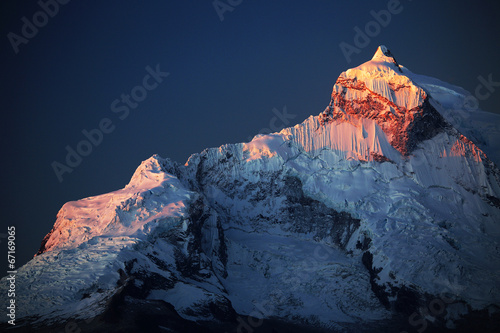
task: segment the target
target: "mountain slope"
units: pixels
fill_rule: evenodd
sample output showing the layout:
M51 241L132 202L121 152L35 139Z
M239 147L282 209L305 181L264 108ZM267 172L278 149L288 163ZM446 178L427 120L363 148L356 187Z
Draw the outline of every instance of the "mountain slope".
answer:
M58 325L68 319L79 320L91 318L102 327L125 321L130 332L139 329L142 316L131 309L161 309L171 314L168 321L159 315L151 319L152 331L165 327L175 332L188 322L194 331L202 326L218 331L254 328L269 325L295 325L299 329L364 331L385 330L398 321L402 330L412 328L407 319L420 308L438 300L444 305L433 325L451 326L464 324L459 319L480 310L496 311L500 305L500 170L467 135L476 133L450 112L449 105L458 105L468 95L461 89L413 73L396 62L392 54L382 45L371 60L341 74L333 88L332 99L325 111L279 133L256 136L251 142L225 145L192 155L184 166L155 155L141 164L125 189L63 205L52 231L45 237L38 255L18 271L18 317L43 325ZM482 148L495 151L483 135Z

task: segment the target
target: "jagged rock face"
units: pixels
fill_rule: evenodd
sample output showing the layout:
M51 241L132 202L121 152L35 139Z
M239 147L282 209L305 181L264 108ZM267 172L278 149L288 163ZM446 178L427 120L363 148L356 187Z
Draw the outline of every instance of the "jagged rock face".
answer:
M209 327L213 331L233 331L286 326L291 331L372 331L411 330L407 318L419 309L440 300L447 304L434 323L445 327L471 311L484 311L500 306L500 247L500 171L473 142L443 119L444 106L463 98L460 89L412 73L398 63L386 47L380 47L371 61L342 73L333 88L331 101L325 111L279 133L256 136L251 142L225 145L192 155L184 166L155 155L141 164L125 189L65 204L36 257L18 272L18 317L56 327L68 318L95 321L87 331L134 331L145 325L153 331L163 329L179 332Z
M283 231L298 234L312 234L314 239L318 241L329 239L330 243L341 248L345 248L352 235L360 225L359 221L346 212L339 212L330 208L324 204L305 195L302 189L303 185L299 177L288 175L283 169L277 170L262 168L255 170L245 170L245 166L229 152L223 152L218 153L219 157L202 155L197 168L196 178L199 186L205 190L204 194L209 197L218 197L211 204L221 215L225 215L225 220L232 220L232 223L250 226L256 231L268 229L273 226L277 226ZM241 210L242 202L247 203L247 207ZM212 191L217 191L216 196Z
M430 139L449 126L436 109L431 105L427 94L422 88L418 87L407 77L393 72L389 79L381 79L378 70L373 68L360 76L355 69L342 73L335 83L330 104L320 116L321 124L337 121L349 121L353 119L373 119L383 130L388 136L392 146L405 156L409 155L417 146L420 142ZM376 54L373 59L381 60L392 59L399 71L403 72L388 50L386 48L383 56Z

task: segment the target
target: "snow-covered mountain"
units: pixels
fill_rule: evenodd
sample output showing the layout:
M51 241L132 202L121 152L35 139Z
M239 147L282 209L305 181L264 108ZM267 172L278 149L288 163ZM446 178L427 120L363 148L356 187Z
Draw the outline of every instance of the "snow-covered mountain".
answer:
M141 163L125 189L68 203L62 207L52 230L44 239L38 254L17 272L17 320L26 327L60 329L71 324L85 331L132 332L250 332L367 331L416 331L425 327L470 327L479 321L488 329L498 323L500 300L500 172L495 163L499 163L500 117L480 110L468 110L464 105L470 94L459 87L413 73L398 63L386 47L380 46L371 60L340 75L333 88L331 101L324 111L278 133L256 136L251 142L225 145L192 155L184 166L156 155ZM6 295L5 277L0 288Z

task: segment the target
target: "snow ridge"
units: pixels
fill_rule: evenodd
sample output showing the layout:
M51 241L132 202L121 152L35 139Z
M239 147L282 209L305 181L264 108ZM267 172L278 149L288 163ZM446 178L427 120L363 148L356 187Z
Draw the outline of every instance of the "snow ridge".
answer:
M45 238L38 255L18 271L19 299L19 318L36 317L41 322L71 317L89 318L105 312L110 298L119 292L129 301L152 306L158 301L167 302L186 321L236 322L236 315L255 314L257 304L267 301L274 303L272 317L338 330L368 321L386 321L396 314L406 316L444 292L453 294L456 301L449 305L442 324L448 326L471 309L480 310L500 306L500 172L494 162L466 135L474 130L453 120L448 108L468 95L462 89L413 73L399 64L385 46L380 46L371 60L340 75L333 88L331 100L325 111L279 133L256 136L251 142L225 145L192 155L184 166L156 155L141 163L125 189L68 203L61 208L53 229ZM492 149L488 140L483 140L484 149Z

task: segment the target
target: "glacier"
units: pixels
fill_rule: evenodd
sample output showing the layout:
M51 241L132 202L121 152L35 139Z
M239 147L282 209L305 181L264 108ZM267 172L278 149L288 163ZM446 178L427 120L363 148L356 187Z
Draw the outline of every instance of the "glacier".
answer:
M324 111L278 133L255 136L251 142L222 145L192 155L184 165L156 155L141 163L124 189L68 203L62 207L52 230L47 234L37 255L17 272L17 315L21 328L64 327L69 321L88 326L86 331L215 331L240 332L291 324L297 331L366 332L394 330L409 331L429 327L451 329L465 327L473 314L498 318L500 302L500 183L499 158L500 116L479 110L467 110L463 105L470 94L461 88L410 71L398 63L385 46L380 46L371 60L340 74L333 88L331 101ZM147 330L140 318L152 316ZM6 293L5 277L0 288Z

